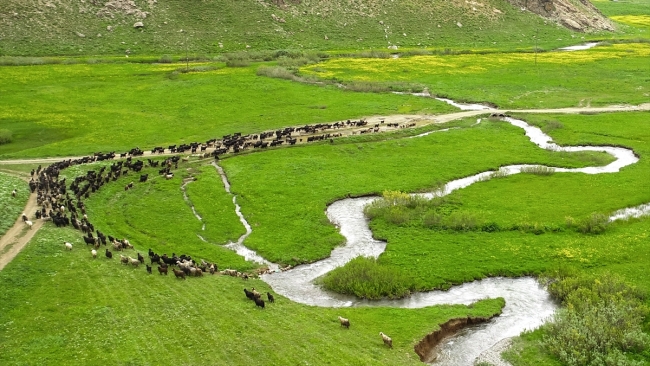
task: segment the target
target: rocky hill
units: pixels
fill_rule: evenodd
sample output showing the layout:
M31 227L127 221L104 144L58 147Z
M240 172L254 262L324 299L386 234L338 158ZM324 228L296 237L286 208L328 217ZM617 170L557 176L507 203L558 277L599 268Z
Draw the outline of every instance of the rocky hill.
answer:
M529 47L534 33L542 40L566 39L575 31L589 32L613 29L610 23L586 0L236 0L4 0L0 11L0 55L154 54L209 53L249 49L305 48L312 49L352 49L397 47Z

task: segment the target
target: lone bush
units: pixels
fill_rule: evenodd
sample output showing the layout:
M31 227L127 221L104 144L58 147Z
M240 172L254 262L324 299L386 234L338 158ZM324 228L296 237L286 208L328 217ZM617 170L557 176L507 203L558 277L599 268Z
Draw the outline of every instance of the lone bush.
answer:
M374 258L359 257L351 261L344 266L336 269L326 275L322 282L327 289L340 293L354 295L360 298L373 299L378 299L386 297L391 298L401 298L410 294L411 290L409 285L411 282L407 276L395 268L382 266Z
M172 63L173 61L173 60L172 56L168 55L164 55L160 57L159 62L160 63Z
M10 143L12 140L12 133L10 130L4 129L0 129L0 145Z
M577 230L582 233L589 234L598 234L602 233L606 231L609 225L609 219L606 215L597 213L592 213L589 217L584 220L577 225Z
M650 342L650 337L641 330L644 319L649 313L643 294L611 274L605 274L597 278L587 277L567 277L553 283L549 287L550 293L567 307L555 315L553 322L546 326L547 333L543 342L548 351L557 357L566 365L573 366L601 365L606 366L634 366L644 364L629 359L625 353L640 353L647 349Z

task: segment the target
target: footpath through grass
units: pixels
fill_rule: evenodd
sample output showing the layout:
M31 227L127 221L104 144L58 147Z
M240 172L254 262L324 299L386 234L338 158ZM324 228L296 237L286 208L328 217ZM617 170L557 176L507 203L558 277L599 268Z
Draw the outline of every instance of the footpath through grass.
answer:
M487 102L495 104L501 108L546 108L617 104L638 104L650 102L650 44L617 44L597 47L586 51L565 52L473 54L438 56L417 56L394 59L373 59L339 58L301 68L302 73L325 79L332 79L340 81L389 82L416 81L427 86L432 94L460 101Z
M68 229L57 229L48 224L20 254L0 272L0 354L2 365L90 365L156 364L168 360L186 360L180 363L220 365L267 364L303 364L306 360L315 364L365 364L420 365L419 360L412 347L428 333L437 329L437 325L455 317L490 316L499 312L504 303L501 299L485 300L469 306L441 306L417 309L369 308L333 309L302 306L277 295L275 303L260 309L245 297L242 288L256 287L261 293L270 290L266 284L257 280L245 281L227 276L212 276L179 280L172 276L148 275L142 266L136 269L121 265L118 259L108 260L103 257L93 260L88 249L78 240L80 234ZM394 349L385 348L379 335L380 330L393 338ZM338 315L350 318L351 326L348 330L339 325ZM75 243L72 251L64 251L63 240Z

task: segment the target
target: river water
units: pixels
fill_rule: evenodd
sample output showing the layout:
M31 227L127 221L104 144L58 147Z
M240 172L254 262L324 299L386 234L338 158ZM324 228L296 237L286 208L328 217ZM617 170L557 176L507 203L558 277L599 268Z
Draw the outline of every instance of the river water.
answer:
M363 212L364 207L379 197L350 198L337 201L328 207L326 213L330 222L337 227L346 240L344 245L334 249L329 257L311 264L301 265L286 271L280 271L276 264L271 263L244 246L244 240L252 232L233 195L237 213L247 232L236 242L227 245L245 258L269 265L273 272L262 276L262 280L268 283L276 293L302 304L325 307L353 307L372 306L416 308L442 304L469 304L485 298L502 297L507 301L502 314L489 322L469 328L448 339L435 351L435 365L472 365L476 357L502 340L539 327L555 312L557 306L551 299L547 291L532 278L489 278L453 287L449 290L418 293L403 299L395 300L368 301L327 291L315 284L314 280L360 256L377 258L386 248L386 243L374 239ZM619 147L599 146L559 146L538 128L513 118L503 118L506 122L523 129L531 142L544 149L556 151L602 151L610 154L617 159L606 166L569 169L548 167L559 173L605 174L618 172L621 168L636 163L638 159L631 150ZM488 171L449 182L440 191L416 194L430 199L436 196L442 196L476 183L491 179L495 171ZM610 220L632 217L650 209L650 204L616 212ZM536 165L513 165L500 168L500 175L518 174ZM222 178L226 191L230 193L229 184L221 167L214 163ZM462 105L464 110L490 109L480 105ZM461 105L452 101L445 101L456 106Z

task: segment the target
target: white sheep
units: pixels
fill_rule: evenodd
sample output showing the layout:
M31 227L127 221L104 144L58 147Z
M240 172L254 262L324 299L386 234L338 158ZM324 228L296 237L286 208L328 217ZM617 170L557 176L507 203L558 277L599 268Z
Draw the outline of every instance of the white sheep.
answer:
M128 257L128 259L131 265L133 265L135 267L139 266L140 262L139 260L131 257Z
M166 174L165 177L168 180L173 179L174 175L173 173L168 173L170 174Z
M94 248L92 251L91 249L91 254L94 259L95 259L97 255L97 252Z
M349 329L350 325L349 319L344 318L340 316L338 316L338 318L340 322L341 326L344 326Z
M12 197L16 197L17 193L16 189L15 188L12 192Z
M72 244L68 242L64 242L65 248L67 250L72 250Z
M392 344L392 339L388 336L383 333L383 332L379 332L380 336L382 337L383 343L391 348L393 347Z
M33 223L32 221L28 220L26 220L25 223L29 228L30 229L32 229Z

